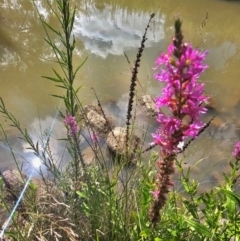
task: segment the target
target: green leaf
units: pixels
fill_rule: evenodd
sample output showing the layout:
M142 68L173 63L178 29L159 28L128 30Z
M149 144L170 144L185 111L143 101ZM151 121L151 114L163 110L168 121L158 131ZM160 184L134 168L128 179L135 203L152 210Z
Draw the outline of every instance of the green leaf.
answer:
M71 33L72 31L75 19L76 9L75 7L74 10L72 14L72 18L70 20L70 26L69 29Z
M76 95L78 92L82 87L83 86L79 86L75 91Z
M87 195L85 193L78 191L76 191L76 194L81 197L85 199L87 199Z
M177 231L176 230L168 229L167 229L169 232L169 234L170 232L173 237L177 237Z
M153 239L155 240L153 241L162 241L164 240L157 237Z
M186 179L182 177L181 179L182 185L183 185L186 192L189 193L190 192L189 185Z
M0 175L0 187L2 187L3 183L2 177Z
M212 234L209 229L200 223L193 220L188 219L187 217L183 216L183 217L185 220L189 225L191 227L197 232L200 234L210 238L212 235Z
M240 206L240 196L233 192L225 189L223 188L216 188L221 191L230 199L236 203Z
M63 96L55 95L51 95L51 96L63 99L65 99L65 97Z
M74 79L79 69L84 65L88 58L87 56L82 63L78 66L73 75Z
M64 82L61 76L59 75L55 69L52 69L55 74L58 78L59 79L61 79L62 81L63 82Z
M4 231L4 235L8 237L11 237L11 240L18 241L19 241L19 239L17 233L13 232L6 231L5 233ZM23 240L22 237L21 240Z
M52 48L52 49L58 53L60 56L61 54L61 52L56 45L57 44L55 44L52 42L50 42L52 41L46 38L43 39L48 43L46 44L49 44Z
M85 207L85 212L88 213L90 213L86 211L89 211L89 208L86 203L83 203L84 209Z
M44 24L51 30L59 36L61 36L61 34L56 30L51 27L47 22L43 21Z
M145 238L150 236L151 235L151 231L148 229L144 229L146 230L143 230L140 234L141 237Z
M40 76L43 78L50 80L54 82L62 82L62 80L56 78L45 76Z
M67 89L67 87L62 85L56 85L56 87L60 88Z

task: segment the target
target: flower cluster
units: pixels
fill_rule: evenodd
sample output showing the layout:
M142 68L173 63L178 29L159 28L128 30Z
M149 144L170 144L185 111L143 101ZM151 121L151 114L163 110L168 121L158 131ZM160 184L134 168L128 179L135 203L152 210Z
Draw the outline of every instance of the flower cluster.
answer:
M202 105L208 98L203 93L204 84L198 83L198 79L200 75L207 67L203 62L206 56L207 52L202 53L194 49L190 44L182 42L183 38L181 30L181 22L178 18L175 23L175 37L169 46L167 53L159 56L156 60L156 70L161 66L160 71L155 74L155 79L166 83L165 87L162 91L162 95L155 100L156 105L161 111L156 118L160 126L152 136L155 141L151 144L160 146L160 158L156 163L158 172L155 180L156 190L150 191L154 199L149 211L149 216L151 221L154 225L159 221L161 217L159 212L166 202L167 195L171 186L174 186L170 176L174 173L174 162L180 147L186 138L191 137L196 138L205 125L200 119L201 114L205 114L206 110ZM162 107L167 110L168 115L162 112Z
M68 135L72 136L77 134L78 132L78 128L76 120L74 116L68 115L64 118L64 120L63 121L68 130Z
M237 159L240 159L240 142L237 142L234 147L233 154L232 152L233 156Z
M200 121L199 117L206 112L206 108L202 107L202 103L206 101L207 97L203 93L203 89L204 85L197 82L199 76L207 67L203 62L206 56L207 52L201 53L193 48L190 44L185 43L180 45L177 49L173 42L168 48L168 52L159 56L156 60L156 70L159 66L163 66L166 68L161 68L160 72L155 74L155 79L162 82L166 82L166 86L162 91L162 96L156 98L156 107L160 109L164 106L170 110L170 115L166 115L162 113L159 114L157 120L161 126L154 135L153 133L154 143L160 145L163 150L169 153L175 152L178 150L177 145L187 137L197 137L199 130L205 125ZM176 50L177 50L179 54L176 58Z

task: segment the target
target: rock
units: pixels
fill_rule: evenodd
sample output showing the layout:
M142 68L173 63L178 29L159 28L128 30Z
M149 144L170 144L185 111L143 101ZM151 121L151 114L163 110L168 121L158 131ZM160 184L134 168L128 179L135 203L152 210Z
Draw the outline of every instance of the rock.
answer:
M22 173L18 172L20 171L16 169L11 169L13 170L8 170L3 172L2 175L4 183L6 188L13 196L18 197L24 186L25 181L26 179L26 175Z
M120 127L115 127L108 135L106 140L107 146L111 154L112 153L115 157L116 155L120 157L124 155L126 152L126 128ZM131 159L135 156L136 152L136 150L139 146L140 144L140 140L137 136L133 135L131 136L130 134L129 144L129 148L128 152L130 155Z
M88 166L89 166L101 164L104 162L104 165L106 165L110 159L109 154L106 149L106 146L100 150L99 149L99 148L89 146L82 150L82 152L83 160L87 167Z
M96 111L95 110L91 110L85 115L87 116L87 120L90 125L99 136L104 137L110 132L112 128L111 121L108 119L110 118L106 119Z
M93 165L95 163L96 159L95 153L91 147L90 146L86 148L82 151L82 153L83 159L85 164L88 166Z
M151 97L150 95L145 95L141 97L138 100L140 105L142 106L145 113L148 117L152 118L156 118L156 117L159 112L156 107L155 103Z
M86 114L92 110L95 111L100 115L102 115L102 112L100 107L96 105L87 105L83 107L83 110L85 114Z

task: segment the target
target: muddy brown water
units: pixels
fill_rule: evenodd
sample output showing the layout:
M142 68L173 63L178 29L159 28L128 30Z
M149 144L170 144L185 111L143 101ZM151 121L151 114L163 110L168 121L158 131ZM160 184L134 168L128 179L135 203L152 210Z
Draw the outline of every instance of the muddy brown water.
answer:
M186 167L191 166L193 170L192 177L200 181L204 188L222 180L222 171L229 172L228 162L231 158L231 154L234 143L240 138L240 91L240 71L239 67L240 59L240 30L238 25L240 16L240 1L208 0L186 0L178 1L174 0L160 1L120 0L97 0L93 1L71 1L77 8L76 21L74 27L74 32L77 42L74 64L76 66L88 56L88 60L78 73L76 80L76 86L83 85L78 95L83 104L94 103L95 99L91 86L95 88L102 103L116 118L119 124L124 124L125 120L130 76L129 66L124 55L124 51L133 63L145 27L152 12L156 14L148 33L148 38L139 73L139 80L143 88L138 87L138 95L150 93L154 97L161 93L162 86L154 80L152 67L155 59L159 53L165 51L171 39L173 32L172 24L176 16L180 16L183 21L183 29L186 41L190 41L195 46L200 49L209 51L206 62L210 66L201 77L202 81L206 83L206 92L210 94L214 100L215 110L210 111L205 118L207 122L213 115L217 115L211 126L188 149L183 157ZM40 76L45 75L52 75L52 68L60 71L58 66L53 62L54 58L50 49L43 40L45 34L32 1L20 0L0 1L0 62L1 82L0 95L9 110L19 119L23 126L29 128L35 142L43 134L44 130L52 127L52 139L51 146L57 159L63 156L67 160L64 143L59 143L57 139L63 137L65 133L61 120L56 117L57 109L62 107L62 103L50 95L64 93L52 84ZM18 134L1 116L1 122L9 136L9 141L13 146L19 163L25 162L19 155L28 160L33 159L33 154L28 151L26 144L17 139ZM8 148L2 143L0 147L0 169L14 168L15 162ZM40 13L52 26L59 28L58 24L45 1L35 0ZM145 120L141 117L138 122L142 129L147 127ZM155 127L151 122L147 133L153 132ZM151 142L150 133L145 142Z

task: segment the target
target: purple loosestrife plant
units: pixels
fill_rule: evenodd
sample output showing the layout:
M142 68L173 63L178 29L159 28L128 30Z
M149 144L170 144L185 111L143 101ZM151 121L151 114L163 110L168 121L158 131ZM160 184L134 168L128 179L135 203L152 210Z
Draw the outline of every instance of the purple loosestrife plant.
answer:
M206 56L207 52L202 53L194 49L189 43L183 43L183 37L181 29L181 22L178 18L175 23L175 36L168 48L167 53L159 55L156 60L156 71L160 66L160 70L155 75L155 80L166 83L166 87L162 91L162 95L156 98L156 105L159 109L163 107L167 108L169 114L159 113L157 119L159 126L156 133L152 134L154 145L159 145L161 158L157 163L158 174L156 179L157 189L151 192L154 198L149 214L151 222L155 225L160 219L160 210L165 204L166 200L166 196L173 183L170 179L170 175L174 173L174 161L179 150L178 145L187 138L195 138L204 127L204 123L200 120L200 116L206 112L206 108L201 105L208 99L203 93L204 84L197 81L200 75L207 67L203 62Z
M76 136L78 132L78 128L76 120L74 116L68 115L64 118L64 120L63 121L68 131L68 135L71 136Z
M69 137L70 142L72 145L74 152L74 157L75 177L77 181L77 179L79 175L79 162L80 162L84 170L84 174L86 174L86 166L83 159L81 151L79 145L79 128L75 117L69 114L67 115L66 115L63 121L68 131L67 133Z
M238 160L240 160L240 142L237 142L234 147L233 153L232 153L234 157Z

